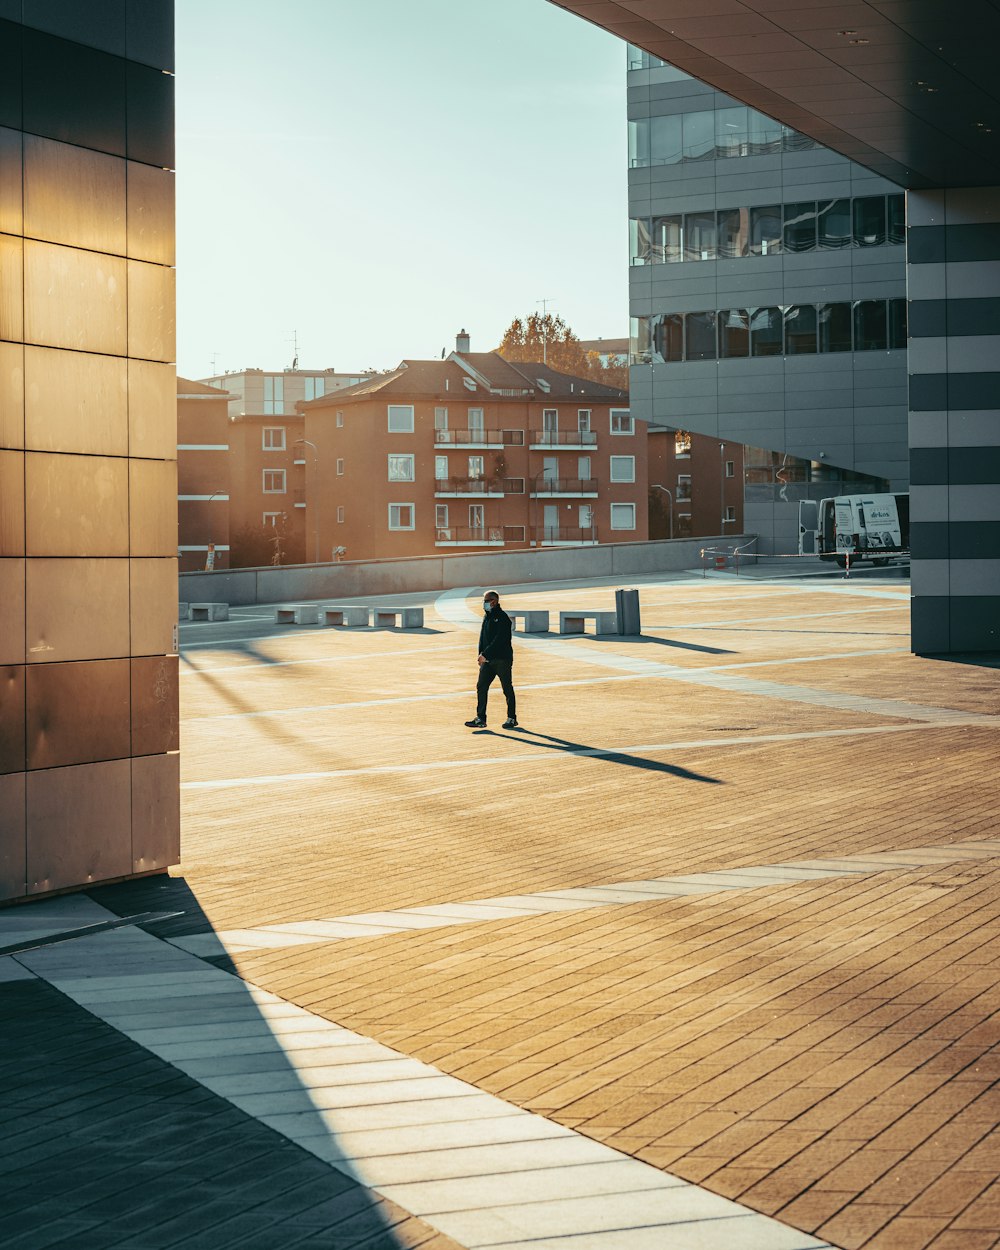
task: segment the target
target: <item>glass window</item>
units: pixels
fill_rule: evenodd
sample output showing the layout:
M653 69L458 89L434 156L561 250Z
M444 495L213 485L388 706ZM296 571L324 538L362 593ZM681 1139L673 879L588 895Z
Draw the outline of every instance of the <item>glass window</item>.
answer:
M388 480L412 482L414 478L414 454L388 454Z
M768 255L781 251L783 223L781 204L755 207L750 208L750 255Z
M862 247L881 245L886 242L886 208L884 196L858 198L853 201L854 233L854 241L857 246Z
M725 476L732 479L735 475L735 462L731 460L727 460L725 463Z
M285 470L263 469L263 493L286 493L286 477Z
M852 351L851 316L851 306L845 302L839 303L819 304L818 312L819 352Z
M653 261L659 263L673 263L681 261L683 257L682 246L682 218L678 215L653 218L651 246Z
M796 202L784 205L784 249L789 252L802 252L814 250L816 246L816 202Z
M284 413L284 394L283 387L284 377L265 376L263 380L264 394L264 402L263 406L265 415L279 415Z
M843 198L818 202L818 222L819 248L825 250L836 250L851 246L852 239L851 210L850 200Z
M799 151L811 149L818 146L814 140L808 136L802 134L787 126L782 126L783 147L784 151Z
M706 212L686 214L684 220L684 260L710 260L716 258L716 212Z
M542 414L543 424L543 431L547 433L555 433L558 429L558 410L554 409L545 409Z
M413 503L389 503L388 508L388 529L393 530L413 530L415 510Z
M338 410L336 413L336 427L343 427L344 423L344 416L343 412Z
M434 414L434 428L436 431L448 429L448 411L447 407L435 407Z
M435 504L435 528L447 528L449 523L448 519L449 513L447 504Z
M746 106L737 106L717 109L715 113L715 154L717 158L741 157L748 154L748 110Z
M467 416L468 422L468 428L470 435L483 434L485 428L484 413L484 409L478 407L474 408L469 407Z
M889 349L905 349L907 345L907 300L902 298L888 300L889 336Z
M612 503L610 510L610 529L615 530L635 530L635 503Z
M688 474L678 474L676 484L676 497L678 502L685 502L690 501L691 497L692 476Z
M587 433L591 430L591 423L592 411L589 409L578 409L578 431Z
M681 138L682 130L682 119L680 115L652 117L649 123L649 164L660 165L676 163L681 160L682 148Z
M610 481L615 482L625 482L630 483L635 481L635 456L621 456L611 455L610 460Z
M436 481L441 482L446 481L449 475L448 456L435 456L435 477Z
M336 475L344 475L344 459L339 457L336 461Z
M263 427L262 449L267 450L284 450L286 445L285 436L285 429L282 427Z
M579 481L584 482L591 480L591 456L579 456L577 466L577 477Z
M649 223L648 219L630 219L629 226L630 236L630 264L639 265L653 262Z
M688 313L685 318L686 330L686 359L689 361L715 359L717 355L716 336L716 312L711 312Z
M748 356L750 339L748 313L743 309L730 309L719 312L718 325L720 352L721 358L744 358Z
M484 457L480 455L468 456L468 475L470 479L477 480L481 480L484 476Z
M283 514L276 512L264 512L262 515L262 524L276 529Z
M780 122L768 117L754 109L750 109L748 119L749 154L757 155L780 152L782 148L782 136L783 128Z
M890 244L905 244L905 196L901 194L887 196L887 239Z
M337 508L336 517L337 523L343 523L345 519L345 510L344 506L338 506Z
M710 111L687 113L683 115L683 159L693 161L714 158L715 146L715 111Z
M485 529L485 506L482 504L473 504L469 506L469 529L472 531L481 531Z
M817 349L816 307L812 304L788 307L784 312L785 346L785 355L806 354L815 354Z
M885 300L869 300L854 302L854 342L856 351L871 350L885 350L887 345L886 306Z
M722 210L718 214L718 258L734 258L749 255L749 209Z
M304 379L305 397L306 402L325 396L325 378L308 377Z
M683 360L683 323L681 314L665 314L653 320L653 333L654 351L664 362L678 362Z
M724 522L734 522L736 519L736 509L734 505L726 505L725 509Z
M621 435L630 435L634 433L634 421L628 409L614 409L610 409L610 433Z
M388 432L399 432L412 433L414 429L414 405L390 405L388 407Z
M674 449L675 457L690 457L692 442L692 437L690 432L682 430L675 431L675 444Z
M628 121L629 166L633 168L644 167L649 164L649 136L650 128L648 119L638 119Z
M630 364L637 364L650 363L652 358L651 319L647 317L630 317Z
M751 355L755 357L782 355L783 324L781 310L777 307L763 307L751 311L750 320Z

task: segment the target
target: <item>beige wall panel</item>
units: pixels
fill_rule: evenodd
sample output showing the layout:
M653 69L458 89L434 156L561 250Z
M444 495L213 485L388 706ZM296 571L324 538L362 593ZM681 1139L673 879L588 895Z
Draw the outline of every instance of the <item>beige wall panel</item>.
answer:
M135 162L129 162L127 169L128 240L127 253L131 258L172 266L175 262L175 174L171 171Z
M115 355L126 355L127 337L126 296L126 263L124 259L26 239L24 265L24 339L30 343Z
M174 753L132 759L132 822L133 872L147 872L178 864L180 854L179 754Z
M24 140L24 233L31 237L65 245L121 255L125 253L125 212L126 206L125 163L123 159L26 133Z
M128 261L128 356L156 361L171 362L175 360L175 270L166 267L135 261Z
M25 493L25 454L18 451L0 450L0 557L19 556L25 554L25 517L24 513Z
M25 563L23 559L8 559L0 559L0 664L23 664L25 660Z
M27 346L24 355L25 399L25 446L33 450L124 456L128 454L128 416L127 361L119 357Z
M128 360L129 411L129 454L138 457L162 459L175 459L177 454L177 427L176 372L173 364L139 360Z
M24 375L23 348L21 344L0 342L0 448L21 449L24 445Z
M22 234L22 137L20 132L0 127L0 233Z
M26 672L27 732L27 770L53 768L67 765L128 757L130 753L130 715L129 662L126 658L72 663L37 664L28 666Z
M131 655L165 655L173 652L173 628L177 622L178 588L176 558L155 559L130 559L131 633Z
M19 773L25 770L25 670L24 665L0 666L0 774Z
M129 655L129 563L127 559L56 559L27 560L26 574L25 613L28 663L45 663L121 657Z
M30 894L119 877L131 872L131 772L129 759L73 767L60 768L27 775L27 881ZM66 813L74 814L69 822Z
M23 897L26 891L25 797L26 791L26 780L24 772L0 776L0 900Z
M133 756L157 754L178 750L179 745L178 668L178 656L132 658L131 672L132 752Z
M128 464L126 460L101 457L26 453L26 554L33 556L128 556Z
M19 341L23 339L23 240L9 235L0 235L0 339Z
M177 462L132 460L128 464L130 509L129 518L130 555L140 557L165 557L177 554L178 536L177 491Z

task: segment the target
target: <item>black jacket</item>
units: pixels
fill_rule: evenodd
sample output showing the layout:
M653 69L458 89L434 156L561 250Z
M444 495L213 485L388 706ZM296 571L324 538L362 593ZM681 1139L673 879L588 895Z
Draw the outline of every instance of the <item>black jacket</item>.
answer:
M512 661L513 655L511 641L512 623L510 618L498 605L484 618L480 633L478 653L488 661L501 660Z

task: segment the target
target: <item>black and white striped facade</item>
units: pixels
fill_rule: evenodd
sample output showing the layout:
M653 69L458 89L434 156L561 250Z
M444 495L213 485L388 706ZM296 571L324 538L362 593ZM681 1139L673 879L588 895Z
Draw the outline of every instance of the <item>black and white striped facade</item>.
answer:
M910 191L907 198L907 247L909 318L909 436L911 463L912 647L918 653L953 653L1000 650L1000 187Z

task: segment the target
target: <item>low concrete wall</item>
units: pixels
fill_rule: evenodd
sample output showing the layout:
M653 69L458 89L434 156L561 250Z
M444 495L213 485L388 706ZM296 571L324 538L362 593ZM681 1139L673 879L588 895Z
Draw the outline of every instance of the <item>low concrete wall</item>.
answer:
M463 586L511 585L540 582L674 572L699 568L702 547L722 547L728 550L751 541L748 535L713 537L599 545L591 547L546 548L529 551L438 555L395 560L380 560L181 573L179 599L184 602L224 601L234 606L291 602L346 599L442 590Z

